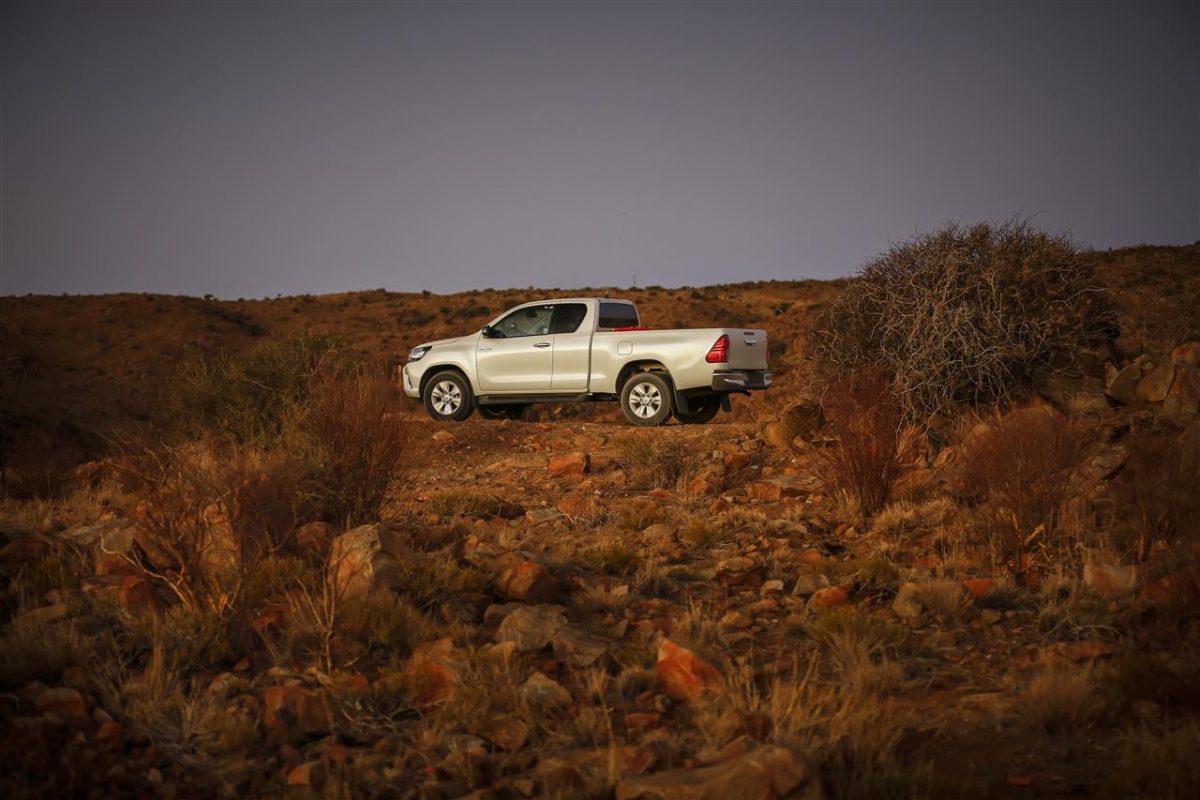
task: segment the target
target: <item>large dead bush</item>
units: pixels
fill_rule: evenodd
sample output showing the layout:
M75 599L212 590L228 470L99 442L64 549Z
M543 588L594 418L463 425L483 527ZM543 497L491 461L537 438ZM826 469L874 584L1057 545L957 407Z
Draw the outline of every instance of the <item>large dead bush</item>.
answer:
M1106 331L1109 320L1103 297L1069 238L1039 231L1020 221L999 225L950 226L896 245L873 260L816 321L812 335L813 355L843 373L867 367L884 369L892 377L909 412L946 412L957 403L1008 400L1028 386L1036 367L1068 360L1085 341Z

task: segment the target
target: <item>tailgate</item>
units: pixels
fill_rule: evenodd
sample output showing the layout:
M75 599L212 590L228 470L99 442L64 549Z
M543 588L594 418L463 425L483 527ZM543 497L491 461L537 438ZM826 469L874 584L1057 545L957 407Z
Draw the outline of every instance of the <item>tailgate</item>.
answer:
M768 338L765 330L734 329L725 329L724 333L728 335L730 344L728 363L724 366L730 369L751 370L766 370L768 366Z

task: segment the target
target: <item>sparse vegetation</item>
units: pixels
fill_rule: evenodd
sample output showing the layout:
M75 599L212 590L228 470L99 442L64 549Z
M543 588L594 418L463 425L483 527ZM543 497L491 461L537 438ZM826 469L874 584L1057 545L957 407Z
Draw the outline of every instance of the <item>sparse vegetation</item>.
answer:
M0 297L0 325L23 334L19 361L1 359L4 422L26 465L38 430L69 401L81 416L45 441L71 457L46 461L44 489L0 499L0 729L7 767L0 784L15 796L275 796L385 796L403 785L423 795L637 796L636 781L774 780L764 795L811 774L829 799L1001 796L1192 796L1200 672L1196 625L1195 422L1153 404L1062 406L1067 412L980 406L932 420L910 418L887 373L857 371L827 391L824 408L789 396L825 386L797 356L769 394L708 425L641 431L611 424L612 408L540 409L539 422L517 425L480 420L430 429L370 365L399 365L409 344L459 333L467 316L527 299L522 291L439 296L371 294L229 303L268 331L259 337L180 298L37 298L56 312L41 318ZM651 321L720 319L732 308L800 356L810 316L846 285L774 283L640 293ZM176 383L171 416L142 400L178 361L213 379ZM99 419L124 423L106 465L81 435ZM111 335L48 347L58 324ZM583 470L552 475L549 459L579 452ZM105 309L115 326L89 316L89 306ZM172 344L182 330L196 348Z

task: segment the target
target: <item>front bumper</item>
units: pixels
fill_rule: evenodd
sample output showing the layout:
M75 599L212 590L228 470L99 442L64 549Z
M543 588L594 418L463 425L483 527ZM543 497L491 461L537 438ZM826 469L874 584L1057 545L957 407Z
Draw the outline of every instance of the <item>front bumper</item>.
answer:
M417 398L419 395L419 375L414 363L410 362L401 367L401 383L405 395L411 398Z
M713 373L711 387L716 392L740 392L752 390L765 390L771 386L773 378L772 372L761 370L720 370Z

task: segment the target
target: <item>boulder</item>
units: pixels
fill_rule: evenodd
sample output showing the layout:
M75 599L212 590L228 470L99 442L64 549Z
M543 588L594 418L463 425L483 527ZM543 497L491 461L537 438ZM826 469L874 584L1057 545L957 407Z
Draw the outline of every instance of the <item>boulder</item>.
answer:
M667 695L678 701L691 702L720 687L722 683L722 677L715 668L692 651L673 642L669 639L664 639L658 650L656 669L659 684Z
M600 505L594 496L580 492L572 492L563 497L556 507L560 512L571 517L589 517L594 516L600 511Z
M307 523L298 527L294 534L294 540L297 548L304 552L322 554L326 552L338 534L338 528L327 522L317 521Z
M522 686L520 690L522 697L534 708L542 711L566 709L572 705L573 699L569 691L560 684L539 671L535 671L531 676Z
M1109 381L1106 390L1107 396L1124 405L1130 405L1137 401L1136 390L1142 376L1141 367L1134 362L1115 372Z
M364 594L377 588L393 586L397 579L397 565L394 554L402 549L395 534L380 524L368 524L353 529L335 538L330 547L329 564L334 573L334 579L339 591L347 595Z
M541 565L531 561L523 561L504 570L496 580L496 591L504 599L534 604L548 603L556 599L562 591L557 580Z
M777 745L762 745L707 766L694 769L680 768L641 777L625 778L618 784L615 795L618 800L724 800L735 797L744 800L774 800L785 797L794 800L820 800L824 796L816 771L809 761L791 750Z
M1136 390L1136 397L1143 402L1159 403L1165 400L1174 380L1176 365L1172 362L1166 362L1156 367L1139 380Z
M808 606L810 610L834 608L846 605L849 598L847 590L839 586L831 586L815 591L810 597Z
M1200 412L1200 369L1187 363L1179 363L1176 368L1174 380L1163 402L1161 410L1164 415L1185 419L1197 416Z
M552 642L558 629L567 625L563 607L556 605L536 605L517 608L508 613L499 624L495 636L496 642L513 642L519 652L538 651Z
M325 732L329 727L330 721L328 710L320 694L301 685L268 686L263 693L264 719L269 730L284 735L289 738L297 734L308 735Z
M582 480L584 474L589 471L590 463L590 457L588 453L578 451L552 457L548 464L548 470L552 475L568 477L574 480Z

